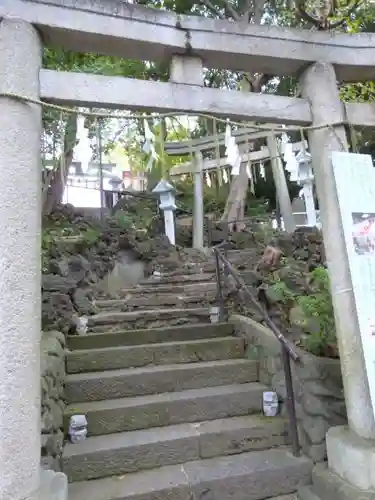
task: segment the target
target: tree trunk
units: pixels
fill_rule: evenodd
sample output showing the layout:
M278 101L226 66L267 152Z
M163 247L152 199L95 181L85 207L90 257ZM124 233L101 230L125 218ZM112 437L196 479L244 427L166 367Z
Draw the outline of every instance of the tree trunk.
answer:
M244 219L247 193L249 182L246 170L247 162L241 163L239 175L233 178L228 196L224 213L221 220L223 221L228 221L229 231L242 231L246 226ZM260 93L264 84L268 81L269 77L265 75L254 75L250 73L245 73L245 79L242 81L241 90L245 92L255 92ZM247 151L245 147L240 148L240 153L241 155L248 152L253 145L249 143ZM240 222L235 223L236 219Z
M231 186L222 220L228 220L229 222L229 230L241 231L245 228L244 217L247 193L249 181L246 170L246 163L241 165L240 170L240 174L232 180ZM229 0L224 0L224 2L234 20L246 27L249 22L256 24L260 24L263 16L266 0L248 0L244 3L240 12L234 12ZM260 93L263 87L271 78L267 75L248 72L243 74L243 78L240 84L242 91ZM242 221L235 225L230 222L236 220ZM247 153L248 151L242 150L239 154ZM249 150L251 146L249 143Z
M242 162L240 166L240 172L238 176L235 176L231 183L230 190L226 203L226 206L221 221L228 221L228 228L230 232L235 231L242 231L245 227L244 218L247 193L249 181L246 169L247 165L247 162Z
M43 189L43 215L49 215L62 200L67 180L68 173L72 162L74 152L74 148L76 144L77 130L77 119L76 115L72 114L68 116L65 129L63 153L59 159L57 167L46 176L46 180Z

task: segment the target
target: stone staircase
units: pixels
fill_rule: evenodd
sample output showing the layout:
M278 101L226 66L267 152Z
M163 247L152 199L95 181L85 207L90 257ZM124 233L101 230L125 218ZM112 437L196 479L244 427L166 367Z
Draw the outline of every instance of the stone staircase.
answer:
M143 318L143 310L156 310L156 313L147 312L152 326L151 318L159 315L160 309L197 309L195 312L191 310L185 319L182 311L174 312L170 311L169 324L173 319L173 315L179 319L178 323L189 322L194 322L194 317L200 322L209 318L207 306L216 302L216 293L215 260L211 255L206 261L189 263L182 269L178 269L167 272L163 272L162 276L155 276L141 282L136 287L129 289L124 289L118 292L116 298L109 298L104 294L98 297L94 304L104 313L117 312L134 312L138 310L142 310L140 314L124 316L125 321L133 324L139 323L138 318ZM228 250L228 257L240 272L245 280L249 269L253 269L259 258L259 251L252 250ZM102 314L103 322L112 322L112 314ZM98 317L94 328L99 332L101 328ZM168 315L168 311L164 311L165 319Z
M158 279L150 279L131 290L125 290L114 299L98 299L95 304L101 311L90 318L88 335L71 336L68 341L66 396L69 404L65 416L66 429L71 415L86 414L88 422L88 438L80 443L65 445L62 468L70 481L69 500L253 500L271 499L292 500L298 487L310 483L312 464L307 458L295 458L290 452L286 421L282 416L267 418L262 415L262 394L267 388L258 382L258 367L256 362L246 359L244 338L235 337L231 323L209 324L209 305L215 298L215 284L209 261L204 270L197 263L194 272L171 272ZM199 296L201 306L197 307L189 298Z

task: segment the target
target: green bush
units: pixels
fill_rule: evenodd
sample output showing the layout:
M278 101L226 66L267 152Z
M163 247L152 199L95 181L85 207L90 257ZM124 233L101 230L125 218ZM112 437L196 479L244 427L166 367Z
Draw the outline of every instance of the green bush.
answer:
M142 209L137 212L132 212L124 210L118 210L113 216L117 226L125 231L131 231L142 232L146 233L151 229L154 222L159 218L159 214L151 208L143 205Z
M310 285L312 293L297 297L297 302L301 309L305 319L302 325L307 334L302 338L302 345L310 352L319 356L332 356L337 355L337 345L335 324L333 307L330 289L330 283L328 270L321 266L313 270L310 274Z
M229 184L224 184L220 186L209 186L205 183L203 197L204 207L204 211L206 214L210 213L217 214L217 220L221 217L225 209L227 199L229 192ZM175 185L177 192L177 203L179 208L189 213L192 213L194 204L194 190L192 177L182 181L178 181ZM255 216L267 213L267 204L264 199L258 199L249 190L246 203L246 216Z
M81 227L70 224L66 221L57 220L53 222L49 221L49 223L42 229L41 250L41 258L42 272L48 272L50 260L58 252L58 248L69 245L69 238L74 239L70 244L81 245L85 247L89 247L96 243L100 236L100 232L96 229L89 226Z
M338 357L333 306L331 296L329 275L327 269L320 265L307 275L308 289L304 291L300 294L291 290L285 282L280 279L276 272L272 277L272 283L269 287L267 293L269 299L274 303L280 304L283 315L283 319L290 327L290 313L297 305L298 311L298 321L294 322L302 327L304 334L300 339L300 343L303 348L315 355L319 356L334 357Z

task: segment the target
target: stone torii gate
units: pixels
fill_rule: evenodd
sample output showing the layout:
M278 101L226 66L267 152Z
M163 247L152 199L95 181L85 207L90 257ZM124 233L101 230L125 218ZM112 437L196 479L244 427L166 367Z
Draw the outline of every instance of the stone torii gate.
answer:
M0 324L2 337L0 345L1 384L0 391L0 414L1 456L0 499L5 500L39 500L40 466L40 376L39 352L41 295L40 243L41 223L40 157L41 105L30 103L40 99L66 105L134 110L187 112L225 116L233 119L300 126L313 126L308 132L321 215L327 260L331 279L349 427L343 430L339 453L346 453L346 461L336 459L333 440L329 449L329 466L343 481L350 481L343 462L351 464L351 488L360 488L365 478L373 478L375 425L354 301L348 260L337 199L330 152L348 150L344 125L375 127L375 112L372 104L343 104L340 100L336 81L353 82L375 79L375 34L335 34L297 29L250 25L243 27L234 22L181 15L109 0L0 0L0 160L2 180L0 195ZM142 60L163 60L169 56L171 60L171 81L167 83L81 73L41 70L42 42L78 52L91 52ZM301 98L203 88L203 59L205 67L231 70L260 72L277 76L300 75ZM13 98L12 93L27 99Z
M194 174L194 200L193 223L193 248L203 248L204 238L203 173L229 166L226 158L219 158L202 160L202 152L214 149L224 144L224 134L216 136L211 136L193 140L165 142L165 149L168 154L177 156L194 154L194 160L174 166L170 171L170 176L173 177L188 174ZM279 152L276 142L276 135L281 135L282 131L270 136L269 132L255 132L251 128L235 130L232 136L235 136L237 145L244 151L241 155L241 163L255 163L270 160L278 198L281 209L281 214L289 232L293 232L296 228L284 170L282 165L280 165ZM266 138L268 146L263 146L259 151L248 151L250 142L259 138ZM293 151L298 151L307 146L307 141L292 144Z

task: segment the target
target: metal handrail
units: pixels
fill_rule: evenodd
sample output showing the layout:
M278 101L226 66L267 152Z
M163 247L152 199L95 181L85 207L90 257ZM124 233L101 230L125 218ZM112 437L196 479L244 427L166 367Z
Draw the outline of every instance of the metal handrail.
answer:
M300 456L300 448L296 415L292 376L290 359L297 362L301 359L294 347L282 333L272 320L265 309L252 293L235 268L221 251L227 242L223 242L213 248L216 266L217 292L217 300L219 304L219 318L221 322L223 318L224 303L221 279L221 273L220 262L222 263L224 270L230 274L236 283L238 290L242 290L247 298L256 308L262 315L265 322L280 343L281 347L286 388L286 399L285 401L287 408L289 423L289 431L292 444L292 451L295 456Z

